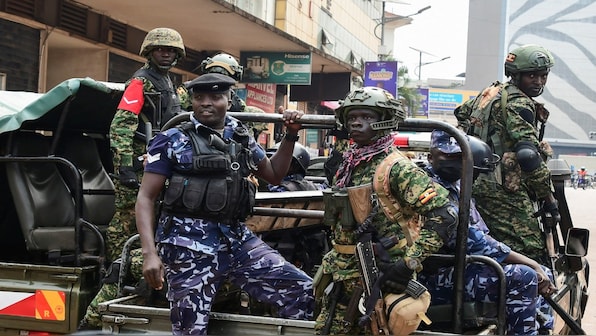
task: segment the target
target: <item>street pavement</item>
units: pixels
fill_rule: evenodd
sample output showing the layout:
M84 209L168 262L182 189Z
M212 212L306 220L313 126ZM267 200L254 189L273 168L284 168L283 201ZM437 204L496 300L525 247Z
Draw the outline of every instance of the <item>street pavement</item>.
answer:
M588 189L584 190L569 187L565 189L566 198L569 206L574 227L588 229L592 232L589 243L587 259L592 269L596 269L596 189ZM596 298L590 296L582 322L582 327L588 335L596 335L596 304L594 304ZM596 275L592 271L588 285L590 293L596 293Z

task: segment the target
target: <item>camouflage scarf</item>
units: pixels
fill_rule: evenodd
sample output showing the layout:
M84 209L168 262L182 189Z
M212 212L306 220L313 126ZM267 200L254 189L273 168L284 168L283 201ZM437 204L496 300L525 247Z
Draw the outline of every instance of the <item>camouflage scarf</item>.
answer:
M336 176L337 181L336 185L341 188L346 187L350 180L353 169L362 162L368 161L376 155L383 152L388 153L390 148L394 142L394 138L391 133L380 138L373 143L359 148L356 144L346 150L343 155L343 161L338 169Z

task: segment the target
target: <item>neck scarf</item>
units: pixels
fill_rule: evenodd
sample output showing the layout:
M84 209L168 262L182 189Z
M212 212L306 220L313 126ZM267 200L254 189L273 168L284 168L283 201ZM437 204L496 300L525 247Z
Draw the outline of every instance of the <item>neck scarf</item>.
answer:
M388 153L390 148L393 144L394 138L392 134L389 134L380 138L373 143L359 148L357 144L352 146L343 153L343 161L336 174L337 181L336 185L341 188L346 187L350 180L353 169L362 162L368 162L376 155L383 152Z

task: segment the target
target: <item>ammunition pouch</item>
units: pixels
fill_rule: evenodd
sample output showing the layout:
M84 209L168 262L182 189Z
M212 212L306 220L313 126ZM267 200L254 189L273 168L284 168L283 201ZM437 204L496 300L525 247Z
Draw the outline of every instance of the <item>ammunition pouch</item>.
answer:
M405 293L399 294L389 294L384 297L387 319L388 329L392 335L407 335L413 333L418 327L423 320L427 325L431 324L430 319L425 315L430 305L431 297L428 291L424 291L421 295L415 298Z
M179 214L186 214L195 217L213 219L221 222L227 220L244 220L250 213L254 204L256 186L243 176L236 179L210 175L204 176L187 176L175 173L171 179L163 200L163 210L168 213Z
M522 171L520 166L518 163L516 152L503 152L501 163L498 167L500 167L501 178L496 181L503 184L504 189L510 192L517 192L521 186L522 180Z
M362 224L370 214L372 210L372 204L371 200L372 190L372 185L373 184L369 183L364 185L352 187L348 187L347 190L348 197L352 213L355 220L358 224Z
M355 230L357 226L356 220L351 207L348 193L345 188L338 190L327 189L323 191L323 198L325 209L324 224L331 226L335 225L339 219L340 225L343 230Z

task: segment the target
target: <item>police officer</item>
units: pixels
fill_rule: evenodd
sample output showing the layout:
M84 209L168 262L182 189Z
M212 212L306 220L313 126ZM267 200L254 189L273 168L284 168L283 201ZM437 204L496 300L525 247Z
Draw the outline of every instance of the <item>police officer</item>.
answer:
M548 50L538 45L523 45L511 51L505 61L505 74L511 78L507 83L495 83L486 89L474 99L466 102L455 110L459 127L469 134L478 137L487 143L502 159L496 170L477 179L473 187L473 195L476 199L478 210L483 218L492 218L488 224L492 235L512 248L546 265L547 261L545 244L538 220L533 214L537 212L533 200L538 200L543 211L549 213L555 218L560 218L557 202L552 195L553 188L545 159L552 155L552 150L542 138L548 113L544 106L533 99L543 93L554 58Z
M212 57L208 57L204 60L202 62L200 66L201 74L212 73L216 73L228 76L238 82L242 80L243 68L233 56L225 53L219 53ZM234 90L232 90L232 103L229 111L238 112L246 111L246 103L238 96Z
M254 203L255 185L246 179L251 172L271 183L279 183L289 168L293 147L298 138L297 133L301 126L295 122L303 113L295 111L284 111L287 132L277 152L269 158L244 125L226 114L230 104L230 88L236 81L224 75L209 73L200 76L188 84L194 112L190 122L156 135L149 146L147 163L136 203L137 225L141 240L144 259L143 273L149 286L155 289L162 288L165 274L168 284L167 298L170 302L173 334L206 334L209 314L215 293L226 278L253 297L277 307L280 318L307 319L313 316L312 278L282 258L280 254L262 241L244 225L244 221ZM156 200L168 179L169 183L164 195L163 207L157 223L154 217Z
M384 294L401 293L428 254L435 252L448 238L449 233L457 223L457 216L447 197L448 193L444 188L435 186L429 176L396 148L393 144L394 138L391 133L406 116L400 102L384 89L373 87L363 87L350 92L335 111L338 122L345 127L354 144L345 151L331 191L324 193L326 223L331 225L333 248L323 259L321 268L322 280L316 285L316 293L323 295L320 313L316 320L315 330L317 334L364 334L364 326L368 325L368 317L371 298L367 301L367 315L360 319L361 314L355 308L362 292L359 269L354 250L356 242L371 241L379 248L375 251L380 253L376 261L383 272L378 283ZM393 217L373 206L369 194L375 199L390 199L401 206ZM381 194L383 187L372 193L371 184L379 177L390 192ZM407 222L414 223L421 214L428 219L419 227L412 227L412 233ZM353 218L345 214L349 212L335 210L348 208L354 214ZM386 170L387 175L377 176L377 171ZM409 332L418 327L418 321ZM388 324L395 326L391 318ZM344 201L347 193L349 202Z
M80 324L81 329L102 327L97 308L99 303L116 298L118 294L118 278L120 263L119 258L125 243L136 231L134 208L142 170L143 156L146 151L147 140L153 134L146 134L145 122L150 122L153 129L159 129L170 119L181 112L182 108L189 109L186 89L174 86L169 76L169 72L186 53L182 38L178 32L169 28L155 28L147 33L140 48L140 55L146 57L147 61L127 82L123 96L110 126L110 136L114 168L117 177L114 181L116 198L115 213L107 228L106 239L108 261L116 261L111 267L102 287L89 306L85 315ZM139 249L130 251L132 277L136 280L141 278L142 257Z
M546 267L539 264L534 260L514 251L508 246L491 237L484 221L477 211L472 200L470 207L470 220L468 228L467 254L487 256L502 264L506 279L506 302L507 320L506 331L508 335L536 335L540 326L545 330L552 329L554 320L550 307L538 294L550 296L556 288L552 282L552 272ZM459 205L459 181L462 171L462 154L460 146L450 135L443 131L436 130L431 133L431 144L427 170L430 176L449 191L449 197L454 207ZM499 284L498 277L493 267L480 263L471 263L466 266L464 278L465 301L498 302ZM419 275L418 280L426 286L431 294L432 304L443 304L453 302L454 267L424 262L424 270ZM493 171L498 159L487 144L475 137L468 137L474 163L474 177ZM439 254L455 254L455 249L455 236L439 250ZM544 313L537 314L542 309Z
M217 73L229 76L238 82L242 81L243 68L233 56L225 53L219 53L211 58L209 57L202 61L200 68L202 74L209 73ZM239 97L236 92L232 88L232 103L230 109L233 112L251 112L264 113L263 109L253 106L247 106L244 100ZM257 140L261 132L267 130L267 124L262 122L247 122L246 125L253 130L254 136Z

